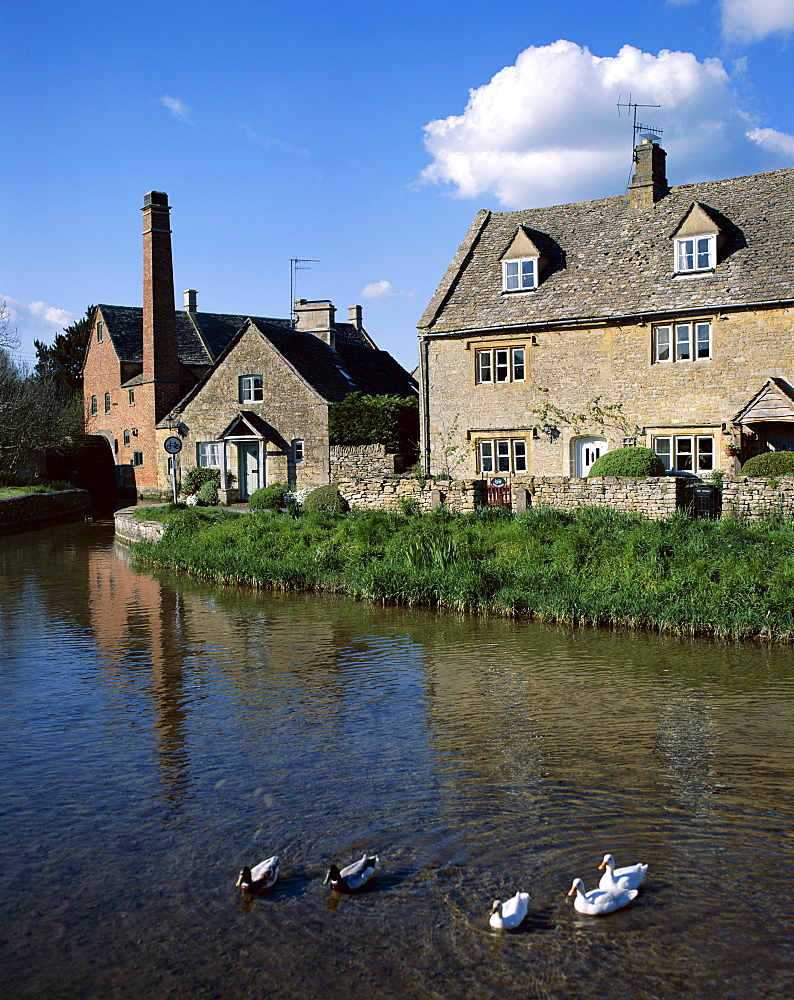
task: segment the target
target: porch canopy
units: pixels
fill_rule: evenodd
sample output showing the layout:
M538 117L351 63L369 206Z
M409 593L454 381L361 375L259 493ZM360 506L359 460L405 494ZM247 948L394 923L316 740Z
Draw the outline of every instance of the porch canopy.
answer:
M278 444L278 436L272 427L257 414L250 411L239 411L217 438L222 444L220 455L221 489L228 489L228 463L227 444L256 444L258 451L258 466L263 471L265 467L266 447L268 442Z

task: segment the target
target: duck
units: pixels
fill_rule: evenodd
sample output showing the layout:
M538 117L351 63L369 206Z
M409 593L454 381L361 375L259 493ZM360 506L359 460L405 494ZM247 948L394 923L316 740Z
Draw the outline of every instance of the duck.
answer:
M332 888L338 891L354 892L362 889L374 874L379 862L378 856L364 854L360 860L349 865L341 870L334 863L329 867L322 884L330 884Z
M498 899L493 902L489 923L492 928L498 930L511 930L516 928L522 923L526 916L528 907L529 893L519 891L512 897L504 902Z
M236 885L243 893L256 893L268 889L274 885L278 878L280 865L278 856L273 856L252 867L244 866L240 872Z
M607 852L599 866L599 870L606 869L600 880L599 887L603 890L610 890L615 888L624 889L638 889L648 871L648 865L640 863L615 869L614 857Z
M599 888L585 892L584 884L580 878L575 878L568 894L570 896L575 895L574 906L577 911L583 914L593 916L605 915L626 906L634 900L638 894L638 889L625 889L615 888L607 890Z

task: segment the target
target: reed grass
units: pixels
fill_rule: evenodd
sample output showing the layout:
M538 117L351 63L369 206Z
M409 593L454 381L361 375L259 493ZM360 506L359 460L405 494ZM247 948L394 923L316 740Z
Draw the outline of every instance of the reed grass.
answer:
M540 508L514 517L486 512L464 515L441 509L425 515L359 511L341 515L267 510L234 517L223 512L192 509L168 512L166 533L159 543L137 543L137 556L151 563L220 581L289 590L329 590L377 602L512 616L529 616L560 623L652 629L675 634L709 635L725 639L794 641L794 523L771 518L761 522L692 520L680 513L664 521L650 521L609 510L582 507L573 514Z

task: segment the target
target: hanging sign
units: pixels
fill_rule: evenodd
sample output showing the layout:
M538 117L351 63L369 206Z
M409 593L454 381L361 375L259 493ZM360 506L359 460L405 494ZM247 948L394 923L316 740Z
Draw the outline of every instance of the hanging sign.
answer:
M506 485L506 480L502 477L493 477L491 480L491 485L495 487L502 487Z

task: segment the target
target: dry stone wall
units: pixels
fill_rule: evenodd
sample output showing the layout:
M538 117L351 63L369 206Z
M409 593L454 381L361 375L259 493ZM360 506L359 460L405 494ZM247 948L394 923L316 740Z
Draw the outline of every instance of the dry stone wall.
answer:
M91 512L91 495L88 491L76 489L54 493L28 494L0 500L0 532L15 532L68 521L80 520Z
M772 516L794 518L794 477L781 477L774 478L761 478L739 477L726 478L723 483L722 511L724 517L744 517L752 520Z

